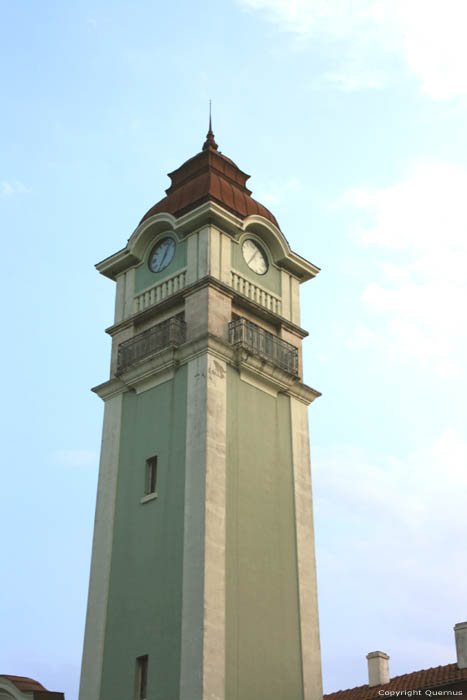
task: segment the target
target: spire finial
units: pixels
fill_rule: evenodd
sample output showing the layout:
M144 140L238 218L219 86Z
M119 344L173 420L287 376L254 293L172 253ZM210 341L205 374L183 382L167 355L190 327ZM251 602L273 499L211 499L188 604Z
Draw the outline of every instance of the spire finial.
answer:
M207 149L217 150L218 146L214 139L214 135L212 129L212 123L211 104L211 100L209 100L209 129L207 135L206 140L203 146L203 150L209 150Z

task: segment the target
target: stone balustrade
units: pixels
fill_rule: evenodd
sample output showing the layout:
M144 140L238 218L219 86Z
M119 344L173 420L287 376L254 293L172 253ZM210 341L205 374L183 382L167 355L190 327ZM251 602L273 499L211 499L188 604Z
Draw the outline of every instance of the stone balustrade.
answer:
M246 279L233 270L231 273L231 285L234 290L247 297L253 301L273 312L281 315L281 301L279 297Z
M174 275L159 282L135 296L134 301L134 313L140 312L170 296L186 286L186 267L174 274Z

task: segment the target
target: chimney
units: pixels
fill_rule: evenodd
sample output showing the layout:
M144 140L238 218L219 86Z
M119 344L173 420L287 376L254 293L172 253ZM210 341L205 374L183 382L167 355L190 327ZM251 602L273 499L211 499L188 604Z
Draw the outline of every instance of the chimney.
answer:
M369 653L366 657L368 661L369 686L372 687L389 683L390 679L389 672L389 657L386 653L379 651L375 651Z
M459 669L467 668L467 622L462 622L456 624L454 628L457 656L457 665Z

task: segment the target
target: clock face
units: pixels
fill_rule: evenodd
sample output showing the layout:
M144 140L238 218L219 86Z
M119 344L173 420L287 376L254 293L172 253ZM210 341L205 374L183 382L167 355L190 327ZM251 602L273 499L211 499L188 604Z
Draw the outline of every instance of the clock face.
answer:
M242 254L248 266L257 274L262 275L266 273L268 269L268 261L266 255L261 247L252 239L247 239L243 242L242 249Z
M171 238L167 237L158 243L153 249L149 257L149 267L152 272L159 272L166 268L169 265L173 258L175 250L175 241Z

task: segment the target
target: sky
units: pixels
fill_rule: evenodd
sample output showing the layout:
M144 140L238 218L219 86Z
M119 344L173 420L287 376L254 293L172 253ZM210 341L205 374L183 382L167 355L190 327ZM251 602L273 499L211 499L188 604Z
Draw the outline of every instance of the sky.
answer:
M1 431L3 452L0 531L3 566L0 587L0 672L35 677L51 690L65 691L67 700L77 700L87 594L103 404L89 389L108 378L110 339L103 331L113 322L114 284L96 272L94 264L123 247L143 214L164 195L169 173L200 150L207 130L208 102L212 98L214 131L220 150L250 174L253 196L273 211L293 250L323 269L316 279L302 286L302 324L311 334L304 344L305 381L323 394L310 409L321 640L325 693L367 682L366 654L377 649L389 653L391 676L455 661L453 624L467 619L466 501L467 473L466 375L467 239L467 82L466 5L464 0L182 0L170 4L146 0L3 1L0 39L3 107L0 111L0 225L4 263L1 279L3 311Z

